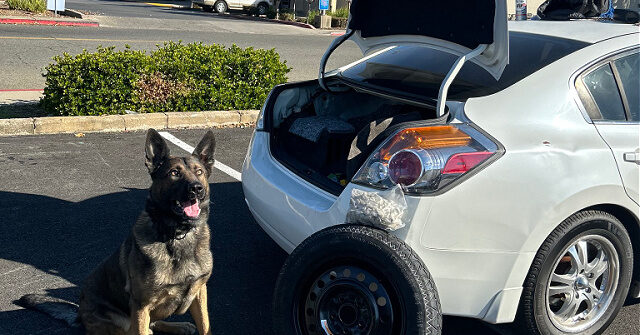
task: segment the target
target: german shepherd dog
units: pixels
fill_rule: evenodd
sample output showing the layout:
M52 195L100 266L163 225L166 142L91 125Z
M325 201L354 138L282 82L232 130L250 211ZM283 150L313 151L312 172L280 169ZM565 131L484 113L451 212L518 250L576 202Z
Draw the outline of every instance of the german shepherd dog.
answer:
M84 326L87 334L104 335L148 335L155 331L172 334L211 334L207 306L207 294L206 283L212 272L213 259L210 249L210 231L208 225L210 191L208 179L212 172L214 161L215 140L212 131L207 132L190 157L175 157L169 155L169 148L158 132L151 128L147 133L145 149L146 162L152 181L145 209L134 224L128 237L114 253L100 264L87 278L82 287L79 305L44 295L25 295L17 303L23 306L38 310L74 326ZM161 321L173 314L184 314L188 309L195 320L195 325L186 322L174 323Z

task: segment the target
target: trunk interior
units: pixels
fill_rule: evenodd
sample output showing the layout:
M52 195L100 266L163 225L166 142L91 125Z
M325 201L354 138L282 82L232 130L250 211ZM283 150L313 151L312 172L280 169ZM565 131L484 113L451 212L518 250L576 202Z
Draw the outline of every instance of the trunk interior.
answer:
M342 85L334 85L331 92L324 91L315 81L295 85L280 92L271 105L271 112L265 116L270 118L271 152L276 159L295 173L319 187L338 196L373 151L403 123L436 119L435 108L429 108L419 105L413 105L367 93L359 92L348 86Z

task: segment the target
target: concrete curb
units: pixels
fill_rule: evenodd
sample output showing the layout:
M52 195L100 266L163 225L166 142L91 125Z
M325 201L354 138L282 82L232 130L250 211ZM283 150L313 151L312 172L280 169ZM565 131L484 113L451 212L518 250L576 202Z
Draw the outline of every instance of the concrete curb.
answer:
M243 20L256 21L264 22L268 22L280 24L296 26L298 27L310 29L316 29L313 25L300 22L297 22L280 20L257 17L245 15L229 14L225 14L234 17L235 18Z
M60 19L50 19L52 18L44 19L29 18L17 17L0 17L0 24L24 24L35 25L58 26L76 26L95 27L99 27L99 23L94 21L83 21L73 20L75 21Z
M0 119L0 136L7 136L30 135L96 132L118 132L140 130L145 130L149 128L161 129L184 129L197 128L228 127L255 124L259 110L241 110L238 111L177 112L97 116L76 116Z

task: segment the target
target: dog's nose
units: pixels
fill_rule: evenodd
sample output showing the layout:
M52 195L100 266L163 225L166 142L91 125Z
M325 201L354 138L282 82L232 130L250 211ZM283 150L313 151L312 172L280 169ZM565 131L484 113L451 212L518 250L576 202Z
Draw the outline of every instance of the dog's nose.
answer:
M200 195L203 191L204 188L202 184L198 182L196 183L194 183L190 184L189 189L189 194L195 196L196 196Z

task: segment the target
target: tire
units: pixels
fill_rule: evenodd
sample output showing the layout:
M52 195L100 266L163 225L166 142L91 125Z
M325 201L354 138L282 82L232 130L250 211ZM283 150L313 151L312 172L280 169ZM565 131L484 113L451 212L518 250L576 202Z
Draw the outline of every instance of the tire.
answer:
M396 237L383 231L369 227L350 225L339 225L322 230L303 241L288 258L282 268L276 284L273 301L273 316L275 334L316 335L324 334L322 327L328 327L333 334L359 334L384 335L391 334L434 335L441 334L442 324L442 315L436 287L426 267L411 248Z
M257 5L257 11L258 15L266 15L267 12L269 7L266 3L265 4L264 2Z
M221 14L225 13L228 9L227 3L224 1L220 0L215 3L213 7L217 13Z
M527 329L530 335L556 335L575 334L588 335L601 334L615 318L627 297L631 282L633 265L633 252L629 235L618 219L608 213L600 211L584 211L572 215L553 231L540 248L526 277L516 325L521 329ZM587 262L579 261L586 256Z
M202 8L203 11L208 12L213 12L214 10L213 6L207 5L203 5Z

